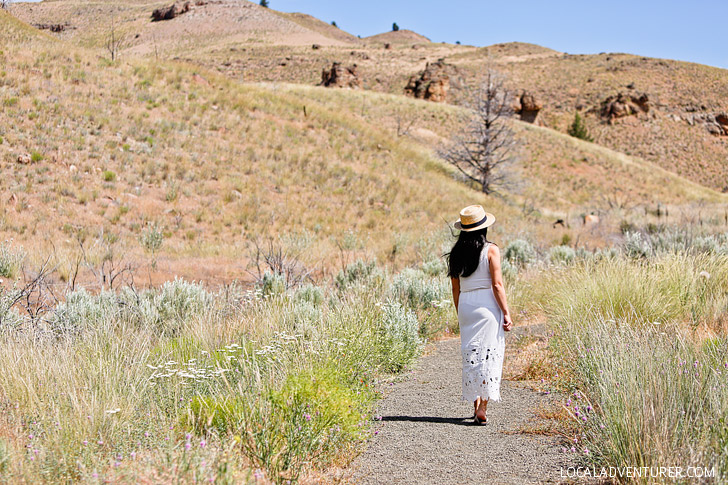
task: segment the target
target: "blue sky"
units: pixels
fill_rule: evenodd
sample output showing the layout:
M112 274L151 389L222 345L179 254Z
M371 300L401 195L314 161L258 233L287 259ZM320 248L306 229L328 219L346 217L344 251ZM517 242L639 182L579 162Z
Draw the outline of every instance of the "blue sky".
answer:
M342 29L362 37L390 30L393 22L397 22L400 28L414 30L436 42L445 41L482 46L503 42L517 41L534 43L569 53L627 52L647 56L682 60L728 68L728 46L726 35L728 31L728 0L631 0L600 1L532 0L495 1L491 0L438 0L379 0L357 1L333 0L269 0L271 8L288 12L305 12L328 22L335 20Z

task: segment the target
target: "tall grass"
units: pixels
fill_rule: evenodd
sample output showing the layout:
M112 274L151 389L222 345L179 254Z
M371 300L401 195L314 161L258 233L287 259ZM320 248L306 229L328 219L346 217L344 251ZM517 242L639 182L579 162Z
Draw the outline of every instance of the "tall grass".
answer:
M346 461L368 435L377 379L402 370L418 355L426 336L444 325L434 319L446 315L421 298L409 297L417 292L401 292L403 278L396 288L387 283L386 273L373 266L368 277L345 283L348 290L337 292L313 285L275 292L231 286L215 291L179 279L156 289L139 292L129 288L92 294L82 289L68 295L42 320L31 320L16 308L2 310L13 317L0 320L0 392L0 480L13 482L66 481L244 481L257 477L276 482L297 481L305 474L335 462ZM416 273L427 280L423 287L441 288L435 277ZM361 264L342 272L346 275L360 275ZM420 315L430 315L424 324Z
M600 466L635 467L703 466L714 469L720 477L717 481L728 479L728 423L728 345L726 319L728 304L728 258L722 254L670 252L644 259L634 259L628 250L625 257L584 261L569 269L542 276L539 285L548 287L540 297L557 335L552 342L557 364L564 369L565 383L574 393L565 404L581 429L576 451L583 453L584 459Z

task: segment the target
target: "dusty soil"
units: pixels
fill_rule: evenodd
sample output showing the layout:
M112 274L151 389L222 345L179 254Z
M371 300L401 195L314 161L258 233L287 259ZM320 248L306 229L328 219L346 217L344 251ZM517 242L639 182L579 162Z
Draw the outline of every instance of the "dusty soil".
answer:
M382 420L375 425L376 432L365 452L356 459L350 468L349 482L358 484L401 483L465 484L470 483L555 483L561 482L561 467L571 466L569 454L563 453L558 437L527 434L522 431L538 425L537 411L545 406L552 406L557 397L533 390L527 382L503 380L502 401L489 406L489 423L484 426L473 424L473 404L461 402L460 338L436 341L433 349L420 360L407 378L390 386L390 391L377 408ZM507 338L507 346L513 343L519 332L515 332Z

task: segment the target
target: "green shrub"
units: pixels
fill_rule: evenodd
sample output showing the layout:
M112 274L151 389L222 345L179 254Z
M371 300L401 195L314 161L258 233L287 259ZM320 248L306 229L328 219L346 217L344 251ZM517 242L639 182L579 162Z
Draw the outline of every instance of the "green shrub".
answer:
M150 224L140 237L140 243L144 249L154 255L158 252L162 245L164 238L162 231L156 224Z
M258 284L261 291L262 295L267 297L272 296L281 295L286 292L286 284L285 277L278 273L274 273L266 271Z
M0 244L0 277L10 279L15 277L25 258L25 252L21 249L13 250L6 241Z
M404 307L400 303L391 301L382 305L383 313L377 324L377 344L380 354L381 367L388 372L399 372L415 358L419 353L423 343L419 334L419 323L413 311Z
M511 283L514 282L518 275L518 266L513 264L507 259L503 259L501 262L501 270L504 280Z
M92 295L82 288L67 295L65 301L57 306L50 321L51 328L56 332L67 335L78 334L85 330L117 319L120 312L116 296L113 292L103 291L98 295Z
M318 306L322 304L324 300L324 290L317 286L311 284L307 284L297 289L295 295L295 299L300 302L308 302L314 305L314 306Z
M113 171L109 170L105 170L103 173L103 180L107 182L112 182L116 180L116 175Z
M246 396L195 396L190 403L188 412L182 419L182 427L191 428L201 435L205 435L209 430L215 430L223 436L244 426L245 400L250 399Z
M224 435L231 431L236 433L246 457L257 467L263 468L275 483L295 482L306 465L314 463L318 466L325 466L334 458L337 447L341 442L362 439L362 413L372 398L372 394L359 387L355 388L350 385L337 363L322 363L309 370L302 369L288 374L280 389L272 389L259 394L220 401L209 397L190 407L199 433L211 428Z
M348 265L345 269L340 271L335 278L334 283L338 290L344 290L352 286L359 284L368 284L372 279L381 278L381 272L377 267L375 261L368 261L359 260Z
M573 248L566 246L555 246L550 249L549 254L549 259L553 264L562 265L566 265L570 264L574 261L576 257L576 253Z
M165 322L182 321L208 313L213 302L212 295L206 291L202 285L175 278L175 280L165 282L159 290L149 292L153 295L153 299L158 315L158 324L164 324Z
M426 274L430 276L438 276L446 274L447 270L447 264L443 258L436 258L430 260L426 262L421 265L421 270Z
M578 111L575 114L574 119L568 130L568 135L590 142L594 141L590 135L587 128Z
M391 293L396 299L409 307L416 310L430 307L447 298L450 293L449 283L442 278L433 278L428 276L420 270L410 268L406 268L393 277L391 288Z
M45 158L44 157L40 152L36 151L32 151L31 154L31 160L33 163L37 163L43 160Z
M504 254L505 259L518 266L523 267L535 262L537 255L532 245L528 241L521 239L515 239L509 243L506 247Z
M627 232L622 246L623 251L626 256L633 259L643 259L649 257L652 253L652 248L649 241L643 238L641 233L637 232Z

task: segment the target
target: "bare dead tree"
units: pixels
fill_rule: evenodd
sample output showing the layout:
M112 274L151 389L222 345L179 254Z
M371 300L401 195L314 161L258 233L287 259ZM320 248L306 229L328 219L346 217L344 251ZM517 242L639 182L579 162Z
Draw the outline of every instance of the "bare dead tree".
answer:
M125 36L118 31L115 17L112 14L109 34L107 40L106 47L111 57L111 61L114 62L118 58L119 52L123 46L125 40Z
M135 264L131 261L126 260L123 256L120 258L115 250L115 245L113 238L105 237L103 233L98 237L92 246L98 251L99 246L102 253L99 264L94 264L89 257L88 252L83 239L78 232L76 239L81 253L81 257L86 267L94 276L98 280L100 289L107 289L112 290L116 287L122 286L125 282L128 286L134 286L134 273L137 268ZM73 276L74 286L78 270L77 266Z
M24 285L20 288L10 294L8 299L3 304L7 309L17 306L25 312L28 317L24 322L28 324L33 328L39 323L49 321L45 317L46 314L51 313L60 301L53 289L53 285L50 280L50 276L56 269L50 265L50 256L41 265L37 271L29 272L23 268L23 277ZM4 323L0 314L0 324Z
M284 248L271 239L263 246L257 240L253 242L254 246L253 252L250 263L254 271L247 270L249 274L254 277L258 284L262 281L266 272L271 272L283 276L287 289L298 286L307 281L312 280L312 276L313 271L305 267L299 259L299 255Z
M405 111L406 110L398 110L395 117L396 123L396 129L397 137L400 137L409 135L415 124L416 120L414 117L409 117Z
M512 188L516 181L515 166L515 150L517 145L510 121L513 111L511 94L504 84L503 76L489 68L482 79L469 95L467 127L462 133L456 135L437 151L440 157L457 168L467 179L476 184L487 195L499 190Z

